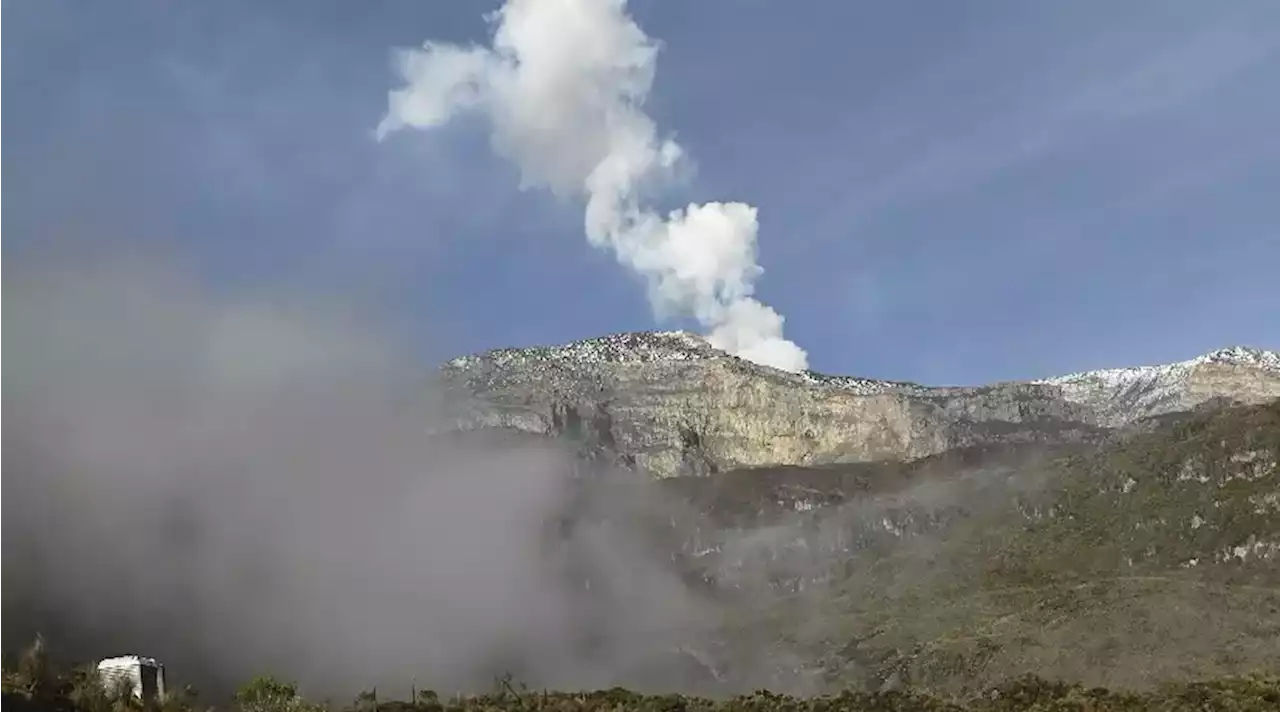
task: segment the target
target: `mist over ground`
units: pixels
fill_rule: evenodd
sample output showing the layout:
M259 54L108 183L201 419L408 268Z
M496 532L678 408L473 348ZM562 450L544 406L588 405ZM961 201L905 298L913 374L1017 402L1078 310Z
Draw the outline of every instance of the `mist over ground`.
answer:
M148 259L85 262L31 260L5 268L5 489L3 514L6 648L11 650L39 628L63 654L76 659L136 652L165 660L174 676L216 689L267 670L298 678L309 694L350 694L378 683L391 694L407 694L411 683L448 690L487 687L495 676L509 671L532 684L565 687L629 684L685 687L662 668L713 614L630 523L658 493L650 486L627 487L625 497L611 497L603 484L586 497L565 450L533 440L431 437L440 404L426 367L388 330L330 300L266 290L215 293L171 265Z
M446 692L483 690L506 672L532 686L571 690L613 686L710 694L761 688L809 693L822 687L823 652L848 631L847 596L907 586L942 586L954 579L942 535L920 530L901 542L889 530L913 521L904 506L928 514L958 506L982 512L963 483L885 479L891 491L808 513L780 499L766 473L730 473L727 478L661 483L647 474L582 460L574 442L503 432L448 433L446 391L436 388L431 368L392 326L333 294L272 289L212 289L169 260L96 256L91 260L64 257L10 260L4 288L8 359L4 372L6 494L3 513L5 649L12 652L41 630L56 653L74 662L133 652L164 660L173 676L218 697L256 673L271 672L299 681L307 695L346 698L374 685L391 697L430 687ZM875 562L892 552L895 574L885 582Z

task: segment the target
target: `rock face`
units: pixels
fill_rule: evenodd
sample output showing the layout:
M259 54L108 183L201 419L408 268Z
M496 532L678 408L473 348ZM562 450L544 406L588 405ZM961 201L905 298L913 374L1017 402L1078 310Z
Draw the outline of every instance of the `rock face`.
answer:
M683 332L643 332L608 336L550 348L506 349L455 359L442 368L443 381L457 397L451 400L453 421L458 429L507 428L533 433L570 436L626 465L642 468L656 476L701 475L747 467L821 464L917 458L961 447L992 443L1089 441L1145 417L1190 409L1211 399L1253 404L1280 397L1280 354L1237 346L1171 365L1096 371L1037 381L1002 383L978 387L934 387L803 372L794 374L752 364L715 349L698 336Z

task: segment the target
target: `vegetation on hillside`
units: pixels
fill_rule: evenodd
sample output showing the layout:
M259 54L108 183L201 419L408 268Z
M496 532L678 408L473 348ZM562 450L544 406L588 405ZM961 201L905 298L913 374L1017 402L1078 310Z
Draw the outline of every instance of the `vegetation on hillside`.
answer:
M496 680L491 693L464 697L443 698L431 690L420 691L412 701L379 700L376 691L364 692L345 705L307 701L295 684L269 676L258 676L241 687L229 707L233 712L467 712L839 712L1098 712L1179 711L1269 712L1280 708L1280 675L1259 675L1166 685L1158 689L1137 693L1085 687L1028 676L1012 679L965 698L945 698L914 691L856 692L801 698L763 691L720 700L680 695L646 695L620 688L596 691L562 692L531 690L513 683L509 677ZM37 640L11 668L6 665L3 678L4 709L22 712L193 712L205 710L189 687L160 701L143 703L125 686L107 690L91 666L63 672L51 666L42 641Z
M1032 447L961 452L908 463L872 463L817 469L733 473L678 485L713 502L696 508L727 519L730 533L759 519L780 533L778 550L765 553L765 576L777 576L776 594L753 592L752 605L729 625L730 649L751 649L751 641L768 641L805 661L822 661L814 674L830 687L858 686L872 691L891 681L939 693L974 694L1000 681L1032 672L1109 687L1140 688L1171 680L1280 669L1280 598L1280 407L1280 401L1258 406L1233 406L1157 419L1097 447L1049 450Z

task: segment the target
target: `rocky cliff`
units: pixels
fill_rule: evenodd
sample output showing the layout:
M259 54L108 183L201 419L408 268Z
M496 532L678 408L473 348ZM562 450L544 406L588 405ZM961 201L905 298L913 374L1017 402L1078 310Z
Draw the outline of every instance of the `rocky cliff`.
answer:
M568 436L627 465L642 468L659 477L706 474L745 467L819 464L917 458L957 448L991 443L1088 441L1149 416L1189 410L1209 400L1254 404L1280 397L1280 354L1235 346L1176 364L1089 372L1036 381L1001 383L978 387L934 387L806 372L794 374L752 364L714 348L701 338L685 332L643 332L608 336L555 347L498 350L452 360L441 369L444 382L457 397L451 400L453 423L461 430L496 427L535 433Z

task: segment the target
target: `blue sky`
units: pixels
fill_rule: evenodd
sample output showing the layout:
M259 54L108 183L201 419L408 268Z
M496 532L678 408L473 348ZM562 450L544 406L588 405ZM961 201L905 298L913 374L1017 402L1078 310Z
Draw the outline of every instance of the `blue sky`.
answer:
M663 42L647 112L690 153L697 170L677 191L683 200L741 200L759 207L760 297L787 317L787 336L805 348L816 370L937 383L973 383L1185 358L1231 343L1280 348L1280 4L1271 0L828 2L634 0L630 11L648 35ZM366 2L28 2L3 5L3 233L10 251L70 236L121 249L168 249L217 284L298 283L368 294L418 332L428 360L491 347L547 343L656 326L641 282L584 239L580 204L520 189L517 169L492 155L484 128L457 121L445 130L372 138L395 85L391 51L425 41L486 42L488 3L441 0Z

